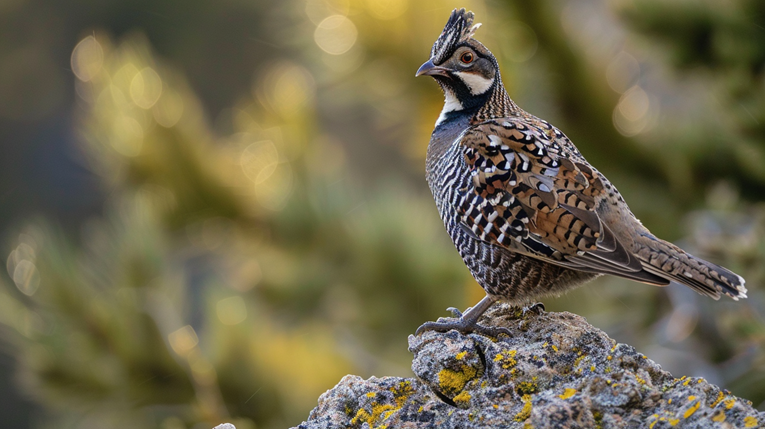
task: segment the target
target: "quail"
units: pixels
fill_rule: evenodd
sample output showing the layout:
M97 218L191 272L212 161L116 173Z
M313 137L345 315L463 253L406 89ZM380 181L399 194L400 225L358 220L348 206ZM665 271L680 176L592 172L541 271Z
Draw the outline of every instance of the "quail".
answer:
M490 51L473 37L480 24L473 25L474 13L456 8L432 48L429 60L418 69L416 76L427 75L434 78L445 95L444 107L436 122L427 151L426 177L445 227L468 269L487 294L482 300L463 314L450 307L455 318L426 323L417 330L418 334L428 330L474 332L496 335L499 329L477 324L478 318L497 300L519 305L529 304L544 296L558 295L604 273L662 287L674 281L717 300L723 293L736 300L747 297L743 278L722 267L695 257L676 246L651 234L632 213L623 198L607 178L587 162L571 141L553 125L524 111L510 99L501 80L498 62Z

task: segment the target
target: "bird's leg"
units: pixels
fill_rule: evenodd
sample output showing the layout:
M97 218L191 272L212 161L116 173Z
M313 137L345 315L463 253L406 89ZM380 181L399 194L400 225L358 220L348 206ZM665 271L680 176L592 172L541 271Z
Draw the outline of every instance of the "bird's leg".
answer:
M497 300L487 295L476 305L468 309L463 313L452 307L448 309L457 320L450 321L426 322L417 329L415 335L419 335L427 331L446 332L453 329L465 334L473 332L489 336L496 337L501 333L511 336L510 331L504 328L483 326L477 323L480 316Z

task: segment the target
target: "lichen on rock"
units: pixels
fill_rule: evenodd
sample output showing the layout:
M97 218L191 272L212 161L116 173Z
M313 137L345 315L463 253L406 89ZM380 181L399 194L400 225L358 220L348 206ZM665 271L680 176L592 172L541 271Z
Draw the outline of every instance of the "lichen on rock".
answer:
M319 398L319 403L299 429L340 428L544 428L717 428L721 427L742 428L765 427L765 413L757 411L749 402L698 378L675 378L629 345L617 343L579 316L568 313L525 313L506 305L495 305L484 317L482 323L507 327L513 335L491 338L476 334L425 332L422 336L409 336L409 348L414 355L412 368L416 378L383 377L364 380L356 376L347 376Z

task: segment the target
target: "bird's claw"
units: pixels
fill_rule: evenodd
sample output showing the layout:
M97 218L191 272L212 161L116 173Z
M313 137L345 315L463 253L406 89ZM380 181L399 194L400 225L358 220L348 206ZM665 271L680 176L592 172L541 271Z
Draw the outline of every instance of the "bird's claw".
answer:
M463 315L463 313L458 309L454 307L448 307L446 310L452 314L452 317L457 318L461 318Z

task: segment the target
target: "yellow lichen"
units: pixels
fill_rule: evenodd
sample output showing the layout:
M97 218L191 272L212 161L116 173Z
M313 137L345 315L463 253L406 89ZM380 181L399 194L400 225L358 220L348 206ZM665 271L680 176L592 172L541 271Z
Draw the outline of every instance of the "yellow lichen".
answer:
M679 423L679 419L673 418L675 419L668 419L669 424L674 427L675 426Z
M456 394L462 390L466 384L476 376L477 370L471 366L466 366L460 371L456 371L446 368L441 370L438 375L440 388L446 393L451 395Z
M683 384L684 386L688 386L689 384L692 380L690 377L689 379L685 380Z
M467 391L463 391L452 399L456 403L463 403L465 404L469 402L471 398L471 395Z
M536 393L539 389L537 384L532 382L519 382L517 385L516 390L522 395L531 394Z
M371 415L362 408L358 410L358 411L354 417L351 421L351 424L354 425L360 424L362 422L366 422L370 424L371 426L371 422L372 420Z
M494 409L498 409L499 407L499 405L498 404L494 404L492 405Z
M527 394L522 396L522 400L524 404L522 410L513 418L517 422L522 422L529 418L531 415L532 408L531 395Z
M376 427L376 429L386 429L386 425L374 426L378 423L389 418L394 412L402 407L410 396L415 392L409 381L403 381L394 386L389 389L394 395L395 405L391 404L381 404L377 402L372 402L371 405L372 410L371 414L363 408L358 411L351 421L351 424L356 425L365 422L371 427ZM377 396L377 392L368 392L365 397L372 398ZM421 406L418 412L423 411Z
M690 402L696 399L696 396L692 395L691 394L688 398L689 403Z
M735 399L731 398L724 401L724 405L726 409L732 409L735 404Z
M588 356L584 355L581 355L581 351L579 354L579 357L574 361L574 365L575 367L579 365L582 361L583 360Z
M595 372L596 368L595 365L591 365L590 370L592 371L590 372Z
M558 348L557 346L553 344L552 347L552 348L554 352L558 352Z
M700 406L701 402L699 402L701 401L697 402L693 405L687 410L686 411L683 416L686 420L688 418L696 412Z
M417 412L420 413L424 410L423 406L421 406L419 407Z
M672 403L672 399L670 397L668 400L668 404L671 404Z
M577 393L576 389L570 388L566 388L563 393L564 394L559 395L559 398L564 399L568 399L575 395Z
M744 418L744 427L747 428L753 428L758 426L758 419L752 416L748 416Z
M457 360L462 360L467 355L467 351L462 351L455 356Z
M496 362L501 362L502 368L507 369L511 368L517 364L515 357L518 351L514 350L504 350L496 355L493 360Z
M726 418L725 414L722 410L718 410L718 412L712 417L712 421L717 422L724 422Z
M710 406L712 408L717 406L723 399L725 395L724 394L721 390L720 393L719 391L717 397L715 400Z
M397 386L389 388L393 392L396 403L396 407L398 408L402 407L411 395L414 394L414 390L409 380L400 382Z
M608 355L606 359L610 361L611 359L612 361L612 356L610 355Z

